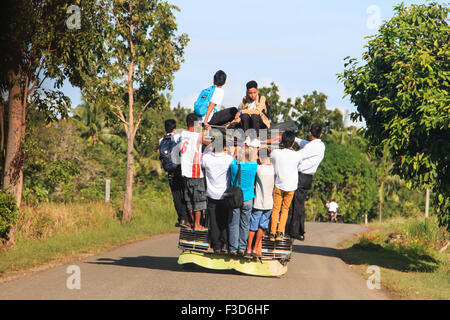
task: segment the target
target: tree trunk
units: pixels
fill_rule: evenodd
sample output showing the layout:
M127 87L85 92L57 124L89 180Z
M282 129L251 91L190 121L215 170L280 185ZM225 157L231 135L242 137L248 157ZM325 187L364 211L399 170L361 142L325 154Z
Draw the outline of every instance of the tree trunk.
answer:
M127 154L126 177L126 183L124 203L122 223L126 223L130 221L132 216L132 200L133 192L132 194L133 176L134 172L133 171L134 160L133 153L133 136L129 136L133 133L130 131L127 138Z
M429 202L430 194L430 190L428 187L426 190L426 194L425 211L425 217L428 218L429 216Z
M126 183L124 205L122 223L126 223L130 221L132 216L132 200L133 170L134 159L133 155L134 143L134 98L133 83L134 63L135 62L131 61L129 69L128 80L128 104L129 102L128 111L128 120L127 143L127 156L126 179ZM133 50L133 47L130 48Z
M379 205L378 203L379 209L379 221L382 222L382 212L383 196L383 187L384 183L382 182L379 189Z
M23 149L25 128L26 102L22 103L22 95L20 83L21 76L20 71L12 75L12 85L9 94L8 125L8 130L6 146L6 151L4 167L3 186L4 190L14 195L17 201L17 206L20 207L22 193L23 173Z

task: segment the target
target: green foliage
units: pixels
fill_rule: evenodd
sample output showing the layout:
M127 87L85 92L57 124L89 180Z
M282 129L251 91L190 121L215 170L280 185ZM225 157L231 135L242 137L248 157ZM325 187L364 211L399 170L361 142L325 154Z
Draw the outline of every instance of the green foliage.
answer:
M18 206L17 208L15 197L3 191L0 191L0 238L5 238L10 228L14 226L17 221L18 215Z
M270 87L264 87L259 89L259 93L267 98L270 104L270 118L275 123L291 120L295 120L301 127L301 132L305 135L307 135L312 123L319 123L323 125L325 134L332 131L330 130L341 130L344 128L343 115L338 109L330 110L326 108L326 104L327 96L314 90L312 94L303 95L303 99L297 96L292 102L292 98L288 98L286 101L282 101L278 93L279 89L273 81Z
M371 37L362 58L364 64L360 66L356 60L346 58L345 71L337 77L345 84L345 93L351 97L351 101L357 106L357 112L351 115L353 119L364 117L367 126L366 135L372 147L379 156L383 149L386 144L392 154L393 164L392 172L403 178L408 186L422 189L430 185L435 195L435 200L440 217L440 223L450 229L450 179L448 166L450 151L450 96L448 91L450 74L448 70L450 35L447 19L449 11L448 6L433 2L421 5L401 6L395 7L396 15L380 27L378 35Z
M325 156L317 172L314 177L312 197L320 199L323 206L333 198L334 198L339 205L345 221L350 222L359 222L362 216L366 213L374 215L374 205L376 201L376 190L377 186L375 170L373 166L368 160L365 154L356 148L351 146L346 146L334 143L328 143L326 146Z

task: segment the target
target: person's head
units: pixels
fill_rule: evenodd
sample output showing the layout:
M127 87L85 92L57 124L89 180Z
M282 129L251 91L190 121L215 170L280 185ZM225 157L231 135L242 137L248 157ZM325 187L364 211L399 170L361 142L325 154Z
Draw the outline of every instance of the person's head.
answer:
M282 148L291 148L293 145L295 141L295 133L292 131L284 131L282 135L282 140L280 144Z
M258 153L258 157L260 164L269 164L271 163L270 158L270 154L268 149L266 148L261 148Z
M213 150L215 153L219 153L226 152L226 136L224 135L219 135L215 137L212 143Z
M258 86L256 81L252 80L253 81L249 81L246 85L247 91L247 96L252 102L256 100L258 95Z
M323 125L315 123L317 124L312 124L310 128L310 134L312 139L320 139L320 138L322 135L322 126Z
M220 70L215 73L213 81L213 84L219 87L221 87L226 84L226 79L227 77L225 72L221 70Z
M199 120L198 116L194 113L191 113L187 115L186 120L186 124L188 128L193 128L195 126L195 122Z
M164 126L165 124L165 129L166 133L172 133L176 128L176 121L173 119L169 119L165 121Z

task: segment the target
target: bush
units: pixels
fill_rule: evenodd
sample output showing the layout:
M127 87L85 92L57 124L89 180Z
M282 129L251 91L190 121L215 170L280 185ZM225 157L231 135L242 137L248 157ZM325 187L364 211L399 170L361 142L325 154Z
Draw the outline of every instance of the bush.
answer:
M11 227L16 223L18 216L18 208L16 204L16 200L13 196L2 191L0 191L0 238L6 238L7 235Z

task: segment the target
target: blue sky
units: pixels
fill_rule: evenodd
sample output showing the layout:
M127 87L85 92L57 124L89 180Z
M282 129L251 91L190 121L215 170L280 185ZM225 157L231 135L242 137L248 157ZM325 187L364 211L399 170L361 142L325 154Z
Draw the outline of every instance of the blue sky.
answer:
M393 14L393 7L401 1L383 0L341 0L337 1L325 0L308 1L298 0L228 0L224 1L188 0L168 0L182 10L176 13L179 33L187 33L190 39L184 55L185 61L175 76L171 105L175 106L180 102L182 106L191 108L200 91L211 84L214 73L221 68L228 74L223 105L227 107L237 106L245 93L245 84L250 80L256 80L260 86L267 86L273 81L279 86L282 99L310 94L315 90L325 93L328 97L327 105L329 109L338 108L342 110L356 111L348 98L343 98L343 85L337 81L336 74L343 71L343 59L347 56L359 58L367 41L364 37L376 33L377 16L382 20L389 20ZM80 100L79 90L66 85L65 90L75 106ZM423 3L426 1L405 1L405 4Z

